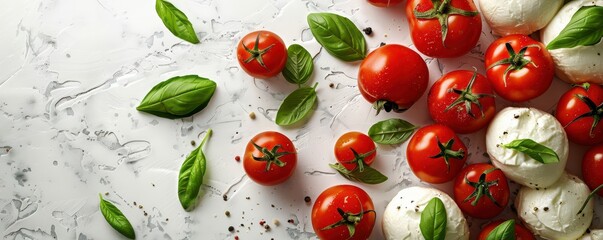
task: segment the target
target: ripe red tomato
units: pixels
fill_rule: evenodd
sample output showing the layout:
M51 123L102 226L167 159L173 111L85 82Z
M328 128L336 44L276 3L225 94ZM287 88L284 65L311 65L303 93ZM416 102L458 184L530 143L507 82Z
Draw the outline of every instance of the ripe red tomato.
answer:
M396 5L400 3L405 0L368 0L368 2L375 6L380 7L388 7Z
M392 44L380 47L369 54L361 63L358 78L358 85L361 93L366 100L372 103L378 114L380 110L400 112L404 111L411 107L423 94L427 87L429 79L429 74L427 66L423 59L414 51L406 47L399 45Z
M354 170L358 166L372 165L376 155L376 147L372 139L368 136L359 132L348 132L343 135L335 142L334 153L338 162L344 166L347 170Z
M515 232L516 240L535 240L535 238L531 232L523 226L515 222ZM491 231L499 225L505 221L499 220L490 223L483 228L479 235L478 240L486 240Z
M406 7L406 13L410 27L411 35L414 44L419 51L427 56L441 58L447 58L458 57L465 54L475 47L481 34L482 24L480 16L472 0L408 0Z
M460 174L456 177L454 184L454 199L461 210L470 216L477 218L485 219L494 217L502 212L508 203L510 191L506 177L502 171L487 163L470 164L462 170Z
M583 178L588 187L592 190L603 184L603 145L597 145L592 147L584 154L582 162L582 170ZM598 191L597 194L603 197L603 191Z
M244 170L251 179L259 184L269 186L278 184L287 180L293 173L296 167L297 159L296 149L290 139L284 135L280 133L272 131L267 131L258 134L250 140L246 147L243 163Z
M426 182L437 184L447 182L451 180L457 175L464 165L467 158L467 149L463 142L458 137L452 129L444 125L435 124L426 126L421 128L413 135L408 144L406 152L407 160L410 167L414 174L420 179Z
M373 203L369 195L363 190L355 186L349 185L339 185L328 188L320 194L313 205L311 219L314 230L319 239L324 240L339 240L343 239L358 240L366 240L370 235L374 226L376 215ZM354 229L353 233L348 229Z
M486 52L485 59L485 63L487 70L486 74L496 93L504 99L515 102L523 102L537 97L543 94L551 85L554 74L554 63L546 47L541 43L525 35L509 35L498 39L491 44Z
M287 58L287 49L282 39L274 33L269 31L262 30L249 33L242 38L237 47L237 58L240 65L245 72L256 78L269 78L275 76L281 72L285 66Z
M495 102L490 84L484 76L480 74L466 70L458 70L446 74L433 84L428 95L428 107L431 118L437 123L446 125L458 133L464 134L474 132L484 127L491 121L495 114Z
M596 84L585 84L573 87L562 95L559 100L555 114L556 118L565 128L569 140L582 145L594 145L603 143L603 125L599 121L603 116L603 87Z

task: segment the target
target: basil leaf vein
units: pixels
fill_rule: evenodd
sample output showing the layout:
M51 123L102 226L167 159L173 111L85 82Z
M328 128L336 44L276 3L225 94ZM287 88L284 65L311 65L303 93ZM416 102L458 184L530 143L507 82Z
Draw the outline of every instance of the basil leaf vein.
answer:
M212 129L208 129L204 138L200 145L187 156L180 169L178 183L178 197L183 208L187 211L191 210L194 208L206 170L206 158L202 150L202 148L212 133Z
M367 51L366 46L366 40L360 31L350 19L333 13L311 13L306 17L312 33L318 42L332 55L341 60L350 62L364 59Z
M420 229L422 234L425 239L434 240L444 240L446 235L447 215L446 211L445 206L442 201L438 198L434 196L428 203L421 214L420 225Z
M306 83L312 74L314 66L312 57L308 51L305 48L298 44L294 44L289 46L287 50L287 61L282 73L286 80L291 83L299 85Z
M99 207L102 214L111 227L126 237L130 239L135 239L135 233L133 228L129 221L125 216L115 205L108 201L104 200L101 194L99 194L100 202Z
M551 50L565 48L572 48L578 46L590 46L601 42L603 35L603 6L583 6L574 14L569 22L556 38L555 38L547 45L547 49Z
M137 108L137 110L149 113L161 117L173 119L191 116L205 108L208 104L216 89L216 83L211 80L194 75L174 77L158 84L149 91Z
M315 90L317 83L312 87L305 87L297 89L284 99L283 103L282 103L277 112L276 119L276 124L283 126L291 125L299 121L305 117L309 113L310 113L317 99L317 95Z
M163 0L156 0L156 11L158 15L161 19L164 24L172 34L184 40L194 44L199 43L199 40L195 32L191 23L186 15L171 3L167 1Z
M515 239L515 221L514 219L510 219L500 224L490 232L486 239L487 240L508 240Z
M368 134L374 142L381 144L399 144L404 142L408 140L411 136L414 131L417 127L406 121L405 120L392 118L387 120L381 121L371 126L368 132Z
M512 149L523 153L527 155L533 159L541 163L546 164L555 163L559 162L559 158L556 152L544 145L538 143L530 139L517 139L507 144L501 145L505 148Z
M361 172L358 167L351 171L347 169L342 165L338 163L333 164L329 164L330 167L336 170L345 178L349 180L369 184L378 184L386 181L388 178L380 172L373 168L369 166L364 166L364 170Z

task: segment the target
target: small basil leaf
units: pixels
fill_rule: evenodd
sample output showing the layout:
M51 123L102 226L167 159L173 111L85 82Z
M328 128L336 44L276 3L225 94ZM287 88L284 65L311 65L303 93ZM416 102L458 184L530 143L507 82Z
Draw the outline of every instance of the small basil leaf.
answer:
M216 83L208 79L200 77L196 75L188 75L186 76L177 76L160 83L151 89L144 98L141 103L137 108L137 110L149 113L161 117L172 119L186 117L190 116L200 111L206 107L214 93L216 88Z
M573 15L570 21L564 29L560 32L558 36L547 45L547 49L551 50L565 48L572 48L578 46L590 46L599 43L603 37L603 6L583 6Z
M313 88L307 87L299 88L286 97L277 112L276 119L276 124L283 126L291 125L299 121L311 111L316 101L317 97L315 89L317 84L315 84Z
M492 230L487 237L486 240L514 240L516 239L515 230L515 221L513 218L502 223Z
M535 160L544 164L555 163L559 162L559 158L556 152L549 148L530 139L517 139L507 144L501 145L505 148L512 149L523 153L527 155Z
M100 200L100 210L102 214L108 223L117 231L126 237L130 239L135 239L135 233L133 227L123 213L114 205L110 202L103 199L101 194L99 194Z
M287 61L282 73L286 80L291 83L300 85L306 83L312 74L313 70L313 61L312 57L308 51L300 45L294 44L289 46L287 52Z
M162 0L156 0L156 11L159 16L164 24L172 34L184 40L194 44L199 43L198 39L192 25L185 14L168 1Z
M329 164L330 167L336 170L344 177L349 180L369 184L378 184L386 181L388 178L384 175L375 169L369 166L364 166L364 171L360 172L359 168L355 168L355 169L351 171L346 169L345 167L338 163L334 164Z
M446 235L447 215L445 207L442 201L438 198L434 196L428 203L421 214L420 225L420 229L422 234L425 239L434 240L444 240Z
M417 127L406 121L401 119L388 119L377 123L370 127L368 134L374 142L381 144L399 144L404 142L408 140L414 131Z
M206 169L206 158L202 150L202 148L205 144L208 138L211 136L212 130L209 128L201 144L187 156L180 169L178 183L178 197L183 208L187 211L192 210L196 202Z
M306 17L312 33L318 42L332 55L343 61L355 61L364 59L366 55L366 41L360 30L356 27L352 21L345 17L331 13L311 13Z

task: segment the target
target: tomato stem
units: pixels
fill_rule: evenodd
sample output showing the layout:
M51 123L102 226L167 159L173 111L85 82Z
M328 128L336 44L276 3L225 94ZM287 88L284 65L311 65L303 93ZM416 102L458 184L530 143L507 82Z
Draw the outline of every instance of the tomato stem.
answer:
M582 102L587 105L590 111L580 115L571 121L566 125L565 124L564 128L575 122L580 119L588 117L592 117L593 118L593 122L590 129L589 134L589 135L592 139L594 136L594 130L600 121L603 116L603 103L597 106L589 97L579 94L575 94L576 99L577 98Z
M278 166L279 167L283 167L287 164L286 163L280 160L280 157L290 154L295 154L292 152L278 152L278 151L281 147L281 145L276 145L270 150L266 148L262 147L258 145L254 142L252 142L253 145L256 149L264 154L265 155L261 157L257 157L253 155L252 154L252 158L257 161L267 161L266 165L265 170L267 173L269 171L272 164L274 164Z
M453 92L459 95L459 97L453 101L450 105L445 108L444 111L445 112L460 104L464 103L466 111L467 111L468 115L475 119L477 117L473 114L472 109L472 104L475 104L479 108L482 118L486 117L485 116L482 105L479 101L480 98L487 97L495 97L491 94L477 94L473 93L472 88L474 83L477 78L477 69L475 69L474 73L469 83L466 88L462 90L451 88L448 92Z
M355 233L355 229L356 225L360 222L365 214L370 213L377 213L373 210L369 210L365 211L361 208L363 208L362 203L361 203L359 198L356 196L360 204L361 209L359 213L356 213L346 212L342 209L338 207L337 210L342 219L336 222L321 229L321 231L332 229L341 226L345 225L348 228L349 236L347 239L349 239L353 237Z
M498 169L496 168L492 168L483 172L480 176L478 182L473 182L469 181L466 173L465 178L465 183L475 188L471 195L470 195L462 201L466 202L474 198L474 199L471 203L472 206L476 206L479 201L484 195L488 197L495 205L502 208L502 207L496 200L492 195L489 189L490 187L498 185L498 179L491 181L486 181L486 175Z
M373 103L373 107L376 111L377 109L376 115L378 115L379 114L381 110L385 110L387 112L393 111L397 113L401 113L407 110L407 108L401 108L395 103L385 100L378 100Z
M369 156L373 154L376 150L377 149L374 149L368 152L361 154L360 154L352 148L349 149L353 152L354 158L355 159L342 163L351 164L356 164L359 169L360 172L363 172L366 164L368 166L364 160Z
M432 158L443 158L446 164L447 168L447 173L451 172L450 171L450 166L449 159L452 158L459 159L463 159L465 155L465 151L461 148L457 151L452 150L452 146L454 143L454 139L452 138L444 144L438 139L440 138L436 136L437 141L440 152L436 155L429 157Z
M500 65L510 64L505 70L503 74L503 81L505 88L507 85L507 81L508 75L510 71L515 71L523 69L526 65L530 64L537 68L538 67L532 60L525 58L525 54L529 47L535 47L540 49L540 46L536 44L529 45L522 48L520 50L517 54L509 42L504 44L509 55L509 58L503 59L496 62L491 65L486 69L490 69Z
M603 184L601 184L590 193L580 209L577 214L578 215L582 213L582 212L586 207L588 203L594 196L599 190L603 189Z
M264 63L262 56L268 52L275 44L271 44L271 45L264 49L259 49L259 40L261 32L258 32L254 45L253 49L249 49L242 41L241 43L243 47L247 52L251 54L249 58L244 61L244 63L248 63L254 60L256 60L264 69L268 70L267 66Z
M472 17L478 15L478 11L469 11L461 9L454 7L450 4L451 0L431 0L434 7L424 12L420 12L417 10L418 6L414 10L414 14L417 19L425 19L427 20L432 19L436 19L440 22L442 37L442 46L446 47L445 41L447 36L448 30L448 19L450 15L459 15L468 17Z

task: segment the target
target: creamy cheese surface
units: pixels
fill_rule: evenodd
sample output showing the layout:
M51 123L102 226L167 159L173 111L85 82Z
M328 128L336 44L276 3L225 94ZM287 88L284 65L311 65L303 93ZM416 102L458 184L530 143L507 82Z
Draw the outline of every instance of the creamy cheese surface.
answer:
M513 34L521 34L528 35L541 29L546 26L563 4L563 0L479 0L479 4L480 12L491 28L494 34L505 36Z
M603 40L593 46L578 46L573 48L555 49L549 51L555 63L556 69L556 75L563 80L570 83L574 83L591 82L599 84L603 84ZM591 5L603 6L603 0L576 0L568 3L563 7L551 21L541 32L541 40L546 45L556 38L559 34L567 25L570 21L573 15L583 6L593 6Z
M410 187L400 191L390 202L387 206L383 215L382 228L385 238L391 240L407 239L408 240L420 240L424 239L421 233L419 226L422 212L425 207L432 198L437 197L444 203L447 215L446 240L468 240L470 234L467 222L461 211L452 198L445 193L436 189L420 187Z
M546 187L556 182L563 173L568 157L568 140L563 127L552 115L534 108L519 108L509 107L500 111L493 119L488 128L486 135L486 145L487 151L494 165L502 170L508 178L522 185L534 188L541 187ZM503 145L518 139L530 139L548 147L555 151L561 160L557 163L543 164L533 159L527 155L521 152L503 147Z
M546 188L533 189L523 186L519 192L516 201L516 207L518 215L530 230L534 233L546 239L570 239L572 240L580 238L586 231L592 222L593 214L593 201L589 202L581 214L577 214L583 203L587 198L590 191L586 184L576 177L568 174L564 174L555 184Z
M581 237L579 240L603 240L603 230L591 230L590 233L588 233Z

